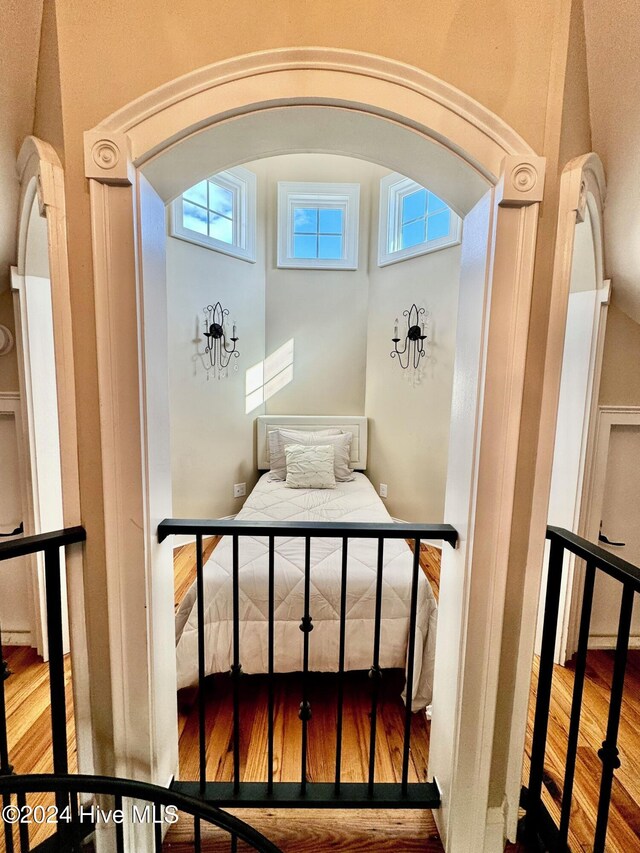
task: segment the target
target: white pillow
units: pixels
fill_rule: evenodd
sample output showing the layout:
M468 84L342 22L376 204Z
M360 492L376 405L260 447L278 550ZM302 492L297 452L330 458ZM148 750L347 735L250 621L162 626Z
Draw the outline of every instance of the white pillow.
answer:
M336 435L323 436L319 440L310 438L311 433L299 433L296 439L292 440L287 437L287 430L281 430L284 436L285 448L291 444L308 446L320 444L334 446L334 474L337 482L346 482L354 479L353 472L349 466L351 453L352 433L343 433ZM271 480L278 479L277 474L272 471ZM286 479L286 467L281 479Z
M287 469L286 482L287 487L299 489L322 489L335 488L336 484L334 472L334 447L330 445L302 445L290 444L285 447L286 469Z
M269 430L268 437L270 469L270 480L282 480L286 479L285 440L289 444L312 444L319 445L324 443L324 437L342 435L341 429L329 428L323 430L309 431L282 429Z

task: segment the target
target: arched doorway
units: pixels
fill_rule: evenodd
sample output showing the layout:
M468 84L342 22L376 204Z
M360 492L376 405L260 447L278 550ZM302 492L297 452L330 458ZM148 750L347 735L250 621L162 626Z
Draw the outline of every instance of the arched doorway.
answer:
M62 165L52 145L30 135L22 144L17 163L20 191L18 230L17 266L11 270L20 365L21 403L28 443L30 507L25 532L38 533L81 524L79 488L75 384L67 255L66 216ZM90 713L86 628L84 621L84 577L82 553L75 548L66 559L66 602L69 614L69 642L73 652L73 679L75 724L80 772L92 772L93 752ZM47 657L46 622L42 568L34 566L35 617L38 624L36 635L39 651ZM29 363L31 345L38 362Z
M170 552L155 540L156 523L171 513L167 458L168 426L166 385L166 296L164 286L164 204L207 173L270 154L300 151L334 152L383 163L438 191L465 220L461 285L465 308L461 315L451 435L462 451L450 460L445 518L461 533L461 546L443 560L440 619L447 627L438 645L432 768L444 795L439 829L452 849L483 849L487 833L492 750L513 508L538 211L543 192L544 164L516 134L472 100L423 72L379 57L320 49L274 51L231 60L181 78L114 114L85 135L86 174L90 181L93 223L99 378L103 434L110 438L103 450L111 668L123 681L114 697L116 768L121 775L146 775L164 782L173 774L176 762L175 709L165 701L175 682L172 657ZM517 791L512 796L510 822L517 811ZM505 834L504 819L495 837Z

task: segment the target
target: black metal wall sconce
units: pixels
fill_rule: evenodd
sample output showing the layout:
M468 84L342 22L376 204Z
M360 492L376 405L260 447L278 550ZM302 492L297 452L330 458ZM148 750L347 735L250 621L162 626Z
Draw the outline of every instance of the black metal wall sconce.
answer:
M396 357L403 371L410 367L415 371L419 368L421 359L425 357L425 347L424 343L427 338L425 331L426 312L424 308L420 308L414 303L410 309L403 311L403 316L406 317L407 330L402 339L399 333L399 321L397 317L394 326L394 335L392 339L395 348L390 352L391 359ZM402 348L397 347L403 341Z
M205 317L205 328L204 335L207 341L204 360L207 375L207 379L212 372L219 379L228 375L228 368L232 358L238 358L240 354L237 348L238 339L236 321L233 322L231 335L229 335L227 318L229 314L228 309L223 309L219 301L212 305L206 306L203 310Z

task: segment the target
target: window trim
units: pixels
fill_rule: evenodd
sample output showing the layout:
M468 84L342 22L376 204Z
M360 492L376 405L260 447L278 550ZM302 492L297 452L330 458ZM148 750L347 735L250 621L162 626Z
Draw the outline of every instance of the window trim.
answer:
M407 248L393 250L388 247L399 244L401 229L401 211L403 198L420 189L427 189L411 179L398 173L392 173L380 179L378 249L378 266L381 267L457 245L461 242L462 226L462 219L447 205L451 213L451 227L448 235L432 240L423 242Z
M238 215L233 217L233 243L231 244L186 228L183 223L183 193L170 204L170 236L252 263L256 263L256 174L241 167L235 167L201 179L213 182L233 193L234 201L234 213L237 208Z
M278 268L308 269L356 270L358 266L359 210L360 184L355 184L324 182L320 183L302 182L278 182L277 245L277 264ZM338 259L306 258L293 258L293 208L302 206L337 209L343 210L343 257Z

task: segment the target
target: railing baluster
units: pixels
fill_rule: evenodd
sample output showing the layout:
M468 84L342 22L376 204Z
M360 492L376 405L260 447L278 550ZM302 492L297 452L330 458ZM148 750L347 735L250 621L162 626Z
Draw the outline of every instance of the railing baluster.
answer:
M623 587L611 690L606 736L598 755L603 765L594 842L594 853L603 853L605 846L610 802L614 772L620 765L617 741L624 687L624 682L634 599L634 587L627 582Z
M198 706L199 728L199 771L200 793L204 793L206 786L206 714L205 691L205 639L204 616L204 589L202 535L196 534L196 565L198 641L197 645L198 657Z
M240 685L240 678L242 670L240 663L240 627L239 604L239 556L238 535L233 535L232 540L232 570L233 606L233 663L232 667L233 687L233 738L234 794L238 794L240 789L240 697L239 693Z
M540 655L536 702L526 814L526 826L528 831L535 833L539 822L545 752L551 693L560 594L564 554L564 545L553 538L550 545L541 650Z
M303 633L303 662L302 685L302 699L299 710L299 717L302 723L301 750L301 795L306 794L307 776L307 754L308 722L312 717L308 695L309 636L313 628L310 610L310 537L306 535L305 540L304 585L304 614L301 621L300 629Z
M342 750L343 716L344 692L344 673L346 626L346 598L348 554L348 537L342 537L342 557L340 603L339 653L338 684L337 711L336 746L335 787L336 796L340 791Z
M19 824L20 853L29 853L30 849L29 828L29 824L25 821L21 821ZM18 808L19 808L23 814L27 804L26 793L20 792L16 796Z
M369 674L372 684L369 763L368 784L369 796L372 797L374 792L376 742L377 712L379 689L382 674L379 664L381 625L383 565L384 539L378 537L377 571L376 588L374 634L373 661Z
M413 692L413 679L415 660L415 637L417 618L417 608L420 560L420 539L414 539L414 546L412 579L408 644L405 723L402 769L402 794L406 797L408 784L408 774L410 747Z
M562 802L560 826L560 847L567 844L570 818L581 712L586 666L590 619L592 610L593 595L596 569L592 562L588 562L586 569L581 614L578 645L576 659L574 683L567 750L567 757L562 796Z
M203 539L202 534L196 534L196 575L197 597L197 627L198 677L198 708L199 730L199 775L200 793L204 794L206 787L206 716L205 693L205 648L204 603L203 550ZM200 818L194 818L194 838L200 838Z
M116 853L124 853L125 850L124 845L124 826L122 822L115 822L116 848ZM116 811L123 811L123 796L117 793L114 798L114 807Z
M58 545L45 548L44 553L48 646L49 652L49 670L51 709L53 767L54 773L61 775L68 772L65 681L62 614L60 555L60 549ZM60 812L64 809L68 801L64 795L56 794L56 804Z
M274 732L274 653L275 591L274 546L274 537L269 535L268 554L268 754L267 759L268 765L267 769L268 779L268 793L272 795L273 789Z
M6 709L6 699L5 695L4 682L11 674L6 660L2 659L2 672L0 672L0 776L11 776L13 769L9 761ZM4 829L5 847L6 853L14 853L12 825L8 822L4 821ZM4 793L2 799L3 807L8 807L11 803L11 798L10 794ZM2 630L0 625L0 649L1 647Z
M13 832L13 825L7 821L3 821L4 825L4 831L5 849L6 853L14 853ZM11 803L11 795L7 793L3 793L2 799L3 809L12 804Z
M154 819L154 826L155 848L156 853L162 853L163 839L163 821L157 821L157 817L155 813L155 803L153 807Z

